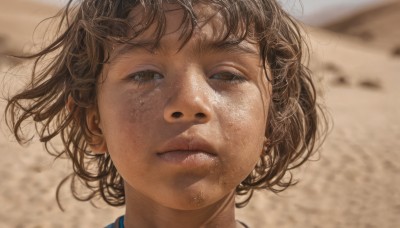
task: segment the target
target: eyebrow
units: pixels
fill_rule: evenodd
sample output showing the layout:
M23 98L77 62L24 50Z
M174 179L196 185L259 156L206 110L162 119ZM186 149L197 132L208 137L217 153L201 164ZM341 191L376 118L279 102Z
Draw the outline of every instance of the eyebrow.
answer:
M242 54L250 54L257 55L259 54L256 48L253 47L250 43L245 40L241 41L242 40L226 40L215 42L210 42L202 40L199 40L195 45L192 51L192 52L201 54L203 53L224 52Z
M246 41L229 40L225 40L216 42L210 42L202 39L197 41L195 45L191 48L190 52L200 55L207 53L213 53L224 52L229 53L244 54L259 55L258 50L250 43ZM163 53L167 53L166 45L158 44L154 42L150 41L139 41L141 42L130 43L126 43L118 47L115 51L113 55L112 59L118 58L118 57L141 50L147 51L151 54ZM180 50L176 51L179 52Z

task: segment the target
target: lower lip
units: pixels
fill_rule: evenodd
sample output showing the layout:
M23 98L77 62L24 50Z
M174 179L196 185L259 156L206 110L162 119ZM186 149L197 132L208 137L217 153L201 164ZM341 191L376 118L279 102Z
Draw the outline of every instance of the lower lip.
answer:
M201 151L171 151L169 152L161 153L157 154L159 158L168 163L175 165L191 167L205 166L210 165L215 161L216 156L212 154Z

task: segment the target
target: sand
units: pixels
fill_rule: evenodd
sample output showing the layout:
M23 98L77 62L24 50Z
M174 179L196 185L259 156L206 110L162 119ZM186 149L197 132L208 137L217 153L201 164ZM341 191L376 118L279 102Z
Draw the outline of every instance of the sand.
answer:
M299 184L279 195L266 192L258 192L246 208L238 210L237 217L253 227L306 227L344 227L387 228L400 227L400 151L400 57L393 55L388 44L381 45L380 40L385 38L386 33L380 33L382 27L366 21L370 18L384 21L386 17L392 17L400 11L380 13L371 9L369 17L361 19L366 28L378 41L362 40L339 30L335 32L314 28L307 28L312 48L311 67L319 87L319 92L334 123L332 130L323 147L322 151L310 162L294 173L295 177L300 180ZM69 162L61 160L55 161L44 150L41 144L35 141L27 147L21 147L15 141L2 123L0 138L0 177L2 178L0 192L0 227L102 227L124 212L122 208L111 208L104 205L94 208L90 203L74 201L65 188L61 200L66 210L62 213L56 204L55 195L56 187L63 177L69 173ZM22 50L29 51L32 44L32 34L34 26L42 19L54 13L56 8L34 3L27 0L0 1L0 49L12 53L18 53ZM9 67L16 63L3 55L0 58L0 87L5 91L14 91L18 84L14 84L14 80L22 79L24 69L8 72ZM385 29L398 31L399 27L393 23L385 24ZM0 101L0 109L4 109L4 102ZM395 43L397 39L393 39L389 42ZM347 23L351 22L351 18L347 18Z
M400 29L395 29L400 21L400 0L391 1L382 1L379 6L373 7L368 7L354 14L337 21L324 25L324 28L336 32L342 33L357 39L360 41L372 46L384 49L394 54L395 50L400 50Z

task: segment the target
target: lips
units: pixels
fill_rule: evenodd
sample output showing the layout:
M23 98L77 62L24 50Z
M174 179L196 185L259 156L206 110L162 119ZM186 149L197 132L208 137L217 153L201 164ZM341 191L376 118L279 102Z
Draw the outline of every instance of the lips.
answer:
M201 152L214 156L218 155L217 154L215 148L208 142L204 139L204 138L196 136L198 137L179 137L168 141L162 146L157 154L160 155L167 153L180 151L185 152Z
M177 165L188 168L201 167L212 164L214 161L217 155L215 148L208 142L204 138L196 136L198 137L181 137L175 138L166 142L160 149L157 155L160 159L170 164Z

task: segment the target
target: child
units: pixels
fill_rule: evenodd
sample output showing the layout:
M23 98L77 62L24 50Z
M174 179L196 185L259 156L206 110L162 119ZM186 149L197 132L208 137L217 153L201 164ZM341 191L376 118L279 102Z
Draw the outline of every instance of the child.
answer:
M235 219L234 208L244 206L250 199L254 190L261 189L279 192L294 184L288 171L304 163L315 150L319 121L325 119L319 113L313 84L308 69L302 64L303 52L302 45L303 41L299 28L274 0L181 0L177 1L147 0L83 0L75 7L71 0L64 10L59 28L64 30L54 42L30 58L37 59L34 65L47 64L40 72L34 71L31 85L9 99L6 109L7 122L20 143L26 142L21 128L24 122L33 119L42 142L47 144L60 135L64 147L49 152L58 156L65 155L72 160L73 168L71 187L76 198L90 201L99 196L111 206L126 205L126 214L108 227L247 227ZM85 197L75 191L80 182L93 193ZM235 202L235 196L245 196L244 200Z

